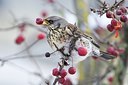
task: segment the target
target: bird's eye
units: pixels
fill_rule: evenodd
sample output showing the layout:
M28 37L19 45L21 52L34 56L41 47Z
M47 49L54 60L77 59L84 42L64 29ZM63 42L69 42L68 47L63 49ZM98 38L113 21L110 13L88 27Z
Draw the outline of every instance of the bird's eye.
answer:
M51 24L53 24L53 20L49 20L47 21Z

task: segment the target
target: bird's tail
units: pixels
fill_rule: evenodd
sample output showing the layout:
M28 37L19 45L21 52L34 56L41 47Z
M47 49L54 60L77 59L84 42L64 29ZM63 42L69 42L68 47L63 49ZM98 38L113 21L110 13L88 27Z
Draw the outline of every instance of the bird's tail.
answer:
M110 60L116 58L116 56L114 56L108 53L101 51L100 50L101 56L99 57L106 59L106 60Z

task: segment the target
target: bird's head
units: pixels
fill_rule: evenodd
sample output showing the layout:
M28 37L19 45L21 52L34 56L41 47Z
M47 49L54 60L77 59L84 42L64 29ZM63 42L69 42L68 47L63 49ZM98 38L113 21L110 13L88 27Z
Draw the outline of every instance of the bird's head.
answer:
M64 26L68 25L68 22L64 19L60 17L56 16L51 16L49 17L45 19L44 19L43 24L44 25L42 26L51 27L54 29L58 27L61 28L62 27L66 27Z

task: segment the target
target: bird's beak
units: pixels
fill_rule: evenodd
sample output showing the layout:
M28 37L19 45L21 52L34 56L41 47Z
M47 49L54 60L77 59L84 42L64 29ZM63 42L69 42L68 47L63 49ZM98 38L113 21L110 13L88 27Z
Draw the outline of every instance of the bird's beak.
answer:
M48 19L47 21L45 18L42 25L47 26L49 25Z

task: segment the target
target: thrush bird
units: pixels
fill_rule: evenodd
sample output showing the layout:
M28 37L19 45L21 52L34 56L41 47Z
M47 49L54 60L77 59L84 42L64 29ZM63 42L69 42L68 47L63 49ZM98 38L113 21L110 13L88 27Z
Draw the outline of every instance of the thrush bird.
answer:
M76 55L75 52L76 52L78 47L83 46L87 48L88 53L89 54L85 56L95 56L103 58L108 60L109 59L113 59L114 57L114 56L100 50L100 47L92 37L88 35L81 31L80 30L75 24L72 24L68 22L64 19L60 17L56 16L51 16L43 20L43 26L47 28L48 30L47 40L50 46L53 48L57 49L66 48L65 52L67 50L69 55L71 56L72 54L75 55Z

